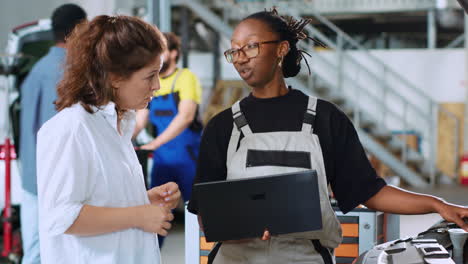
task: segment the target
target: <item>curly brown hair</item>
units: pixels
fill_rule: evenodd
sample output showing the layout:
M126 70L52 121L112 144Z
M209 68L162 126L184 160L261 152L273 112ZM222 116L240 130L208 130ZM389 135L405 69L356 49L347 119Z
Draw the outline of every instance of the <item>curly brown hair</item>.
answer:
M152 62L166 50L166 41L161 32L154 26L147 23L136 17L124 16L113 16L101 15L89 22L85 21L77 25L67 40L66 44L67 52L63 78L58 85L57 90L58 98L55 104L58 111L77 103L81 103L88 112L92 113L92 106L100 107L107 104L111 101L115 102L115 94L109 78L110 74L126 79L133 73L146 66ZM117 105L117 110L123 110Z

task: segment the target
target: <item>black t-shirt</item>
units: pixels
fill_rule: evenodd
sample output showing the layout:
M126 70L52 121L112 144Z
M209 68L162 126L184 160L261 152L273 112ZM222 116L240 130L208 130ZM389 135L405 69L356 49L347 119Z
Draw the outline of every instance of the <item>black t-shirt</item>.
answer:
M356 130L347 116L332 103L319 99L317 105L317 113L314 124L314 133L318 136L322 151L327 179L338 202L338 206L345 213L350 211L358 205L364 203L383 188L386 184L384 180L378 176L371 165L359 140ZM308 102L308 96L300 91L292 89L286 95L278 97L265 99L255 98L251 94L240 102L241 109L253 133L281 131L300 131ZM231 107L212 118L204 130L201 142L196 176L194 182L196 183L225 180L227 176L226 162L228 145L230 140L233 124ZM196 214L198 210L196 194L191 197L188 207L189 211Z

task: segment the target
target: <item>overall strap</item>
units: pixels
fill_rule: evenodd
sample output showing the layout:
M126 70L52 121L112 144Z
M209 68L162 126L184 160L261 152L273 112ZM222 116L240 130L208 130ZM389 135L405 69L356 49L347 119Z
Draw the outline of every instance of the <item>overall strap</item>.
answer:
M245 117L240 108L240 101L238 101L231 107L234 121L234 123L238 130L242 131L245 137L253 133L252 132L249 126Z
M183 70L184 69L177 69L177 72L173 82L172 81L171 89L171 93L174 93L176 83Z
M251 134L252 134L252 132L246 121L245 117L242 113L240 109L240 101L238 101L231 107L232 111L234 123L233 121L233 127L230 140L228 147L227 158L226 165L229 166L232 158L237 149L237 146L240 139L241 132L241 130L244 135L245 136Z
M313 127L316 115L317 99L316 97L309 96L307 109L304 115L302 130L304 132L313 133Z

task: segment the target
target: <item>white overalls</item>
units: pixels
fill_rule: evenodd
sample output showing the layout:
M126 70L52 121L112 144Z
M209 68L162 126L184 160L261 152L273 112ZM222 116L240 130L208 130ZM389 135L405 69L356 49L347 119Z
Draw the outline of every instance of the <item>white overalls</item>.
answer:
M227 180L302 171L312 169L317 170L323 230L305 232L274 236L268 241L263 241L259 238L253 239L249 242L239 244L231 243L218 243L210 255L210 259L214 258L213 264L262 263L266 264L311 263L324 264L335 263L333 251L342 241L342 229L330 203L322 152L317 135L313 134L313 125L316 113L317 98L309 97L308 105L301 131L287 131L260 133L252 133L246 119L241 111L239 101L232 106L234 124L228 149L227 158ZM245 135L237 148L241 132Z

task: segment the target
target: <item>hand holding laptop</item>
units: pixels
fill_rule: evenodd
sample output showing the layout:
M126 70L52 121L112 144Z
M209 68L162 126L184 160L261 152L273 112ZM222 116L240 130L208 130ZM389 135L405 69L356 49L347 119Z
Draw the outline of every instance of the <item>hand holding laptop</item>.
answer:
M253 239L269 240L271 235L278 235L311 231L322 229L321 211L317 175L315 170L296 172L223 181L199 183L194 185L194 194L198 197L199 214L203 223L203 231L208 242L220 241L230 243L244 243ZM284 213L278 215L279 211Z
M266 229L265 229L264 233L261 239L261 240L265 241L270 240L271 236L269 231Z

